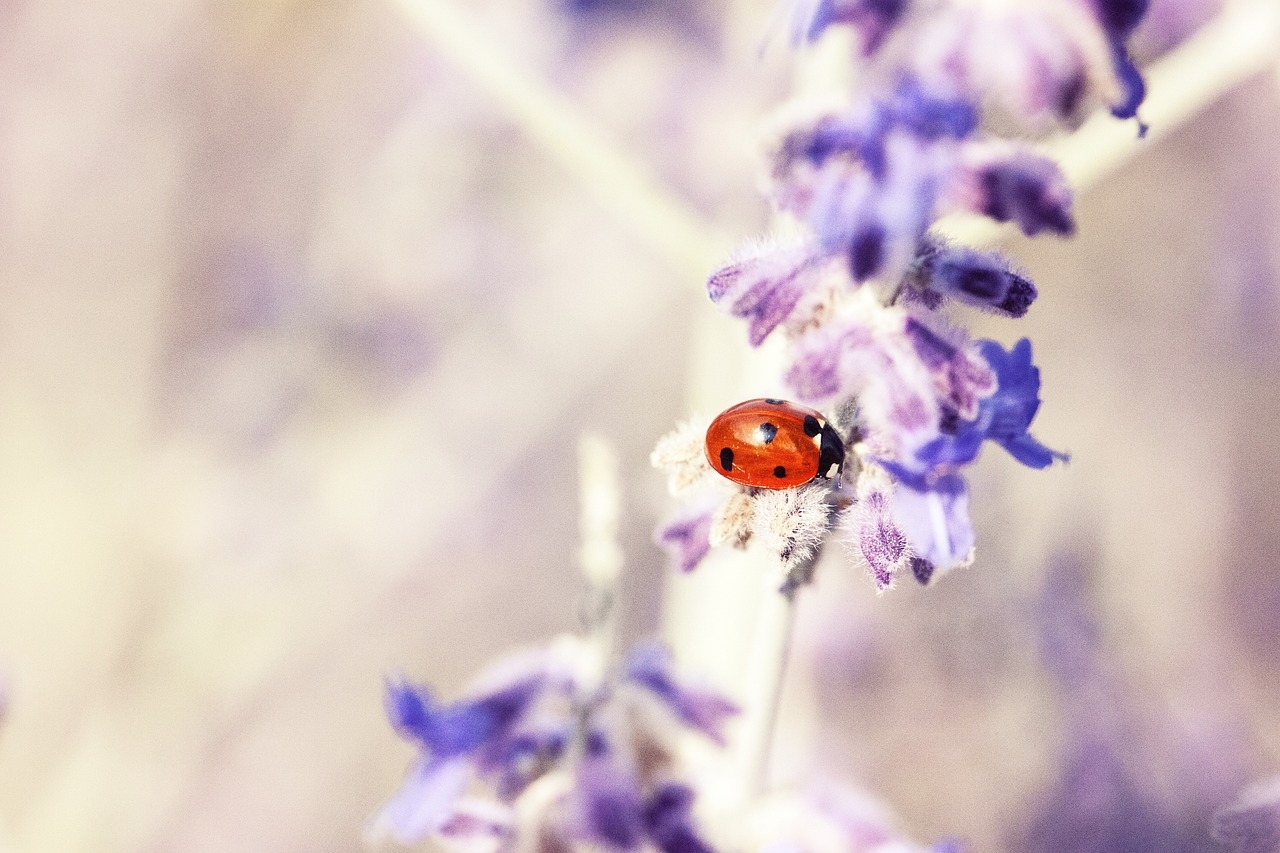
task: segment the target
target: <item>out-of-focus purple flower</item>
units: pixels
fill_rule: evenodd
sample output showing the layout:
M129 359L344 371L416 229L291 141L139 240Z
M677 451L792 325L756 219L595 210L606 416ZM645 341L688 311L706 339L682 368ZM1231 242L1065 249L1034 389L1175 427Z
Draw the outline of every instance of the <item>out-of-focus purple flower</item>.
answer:
M1033 364L1030 340L1023 338L1008 353L995 341L979 341L980 352L997 375L998 385L995 393L980 402L977 419L958 422L943 435L921 448L907 465L923 471L944 470L970 462L976 458L984 440L991 440L1002 446L1022 464L1039 469L1047 467L1055 460L1069 461L1068 455L1048 448L1029 434L1028 429L1040 405L1039 392L1040 384L1039 369Z
M713 853L713 848L699 836L692 814L694 790L686 785L669 781L656 782L648 791L638 782L637 774L622 763L621 757L602 742L599 751L583 758L576 767L574 789L571 795L573 818L568 840L584 840L611 850L630 851L638 849L647 842L665 853Z
M1038 294L1036 287L1029 279L1016 272L1000 254L931 242L922 250L905 282L904 295L934 310L947 298L1016 318L1024 316Z
M615 761L605 741L599 740L596 754L588 754L576 767L575 794L579 803L579 834L610 849L619 850L634 850L646 835L642 811L642 793L636 776Z
M655 789L643 806L643 818L647 833L656 847L664 853L713 853L712 848L697 834L692 817L694 791L686 785L675 783L664 783Z
M481 697L444 706L436 705L426 688L402 683L389 683L387 689L387 712L393 726L401 735L416 741L434 758L443 759L473 753L494 741L510 730L544 686L543 678L534 676Z
M681 514L661 527L656 533L655 539L669 554L675 568L684 574L692 571L708 553L711 547L709 539L715 509L699 509L692 512Z
M1142 787L1128 768L1117 744L1106 738L1076 733L1065 762L1061 781L1038 812L1027 836L1016 848L1031 853L1194 853L1204 850L1203 825L1195 836L1183 829L1152 795Z
M1035 604L1033 625L1037 636L1041 660L1045 667L1065 690L1078 692L1084 685L1100 680L1101 646L1101 630L1090 595L1088 571L1089 563L1078 554L1068 553L1056 556L1047 567L1042 589Z
M370 821L367 833L373 837L391 836L404 843L410 843L442 831L452 818L456 806L474 773L474 767L463 757L443 761L421 760L415 764L399 789Z
M797 43L816 41L831 25L847 25L858 34L862 55L867 56L875 53L909 8L909 0L796 0L792 12L792 40Z
M1001 222L1015 222L1025 234L1031 237L1045 230L1065 237L1074 234L1073 194L1056 162L1026 146L1012 143L983 141L967 143L962 150L959 163L944 194L943 206L984 215Z
M904 330L907 316L901 309L869 305L860 306L866 310L854 312L832 321L798 341L793 348L793 360L784 380L803 401L818 405L857 397L858 403L858 425L864 439L881 454L900 459L912 456L916 450L937 436L940 411L934 376L922 361Z
M737 706L716 692L678 681L673 673L674 663L669 649L660 643L641 643L632 650L624 665L625 676L629 681L646 689L686 724L702 732L718 744L724 744L723 727L727 720L739 712Z
M1110 51L1101 33L1088 25L1081 26L1081 16L1068 5L1034 3L1013 5L954 4L939 11L924 24L914 42L910 61L915 73L931 91L978 101L993 101L1035 128L1076 119L1092 93L1108 91L1112 85Z
M1121 85L1122 93L1119 101L1112 105L1112 114L1121 119L1136 118L1138 108L1145 98L1145 84L1139 70L1128 53L1127 42L1145 15L1150 5L1150 0L1084 0L1085 4L1091 8L1111 45L1115 73ZM1140 135L1145 135L1146 126L1139 121Z
M967 100L932 96L910 78L902 78L889 98L872 102L842 114L828 114L802 120L784 133L771 158L775 204L808 223L824 256L846 258L852 279L857 283L879 275L892 281L905 268L934 213L937 196L954 161L954 141L967 137L977 126L977 111Z
M455 806L470 779L480 774L494 780L499 787L514 795L527 781L530 753L518 745L528 741L528 735L519 736L515 730L525 722L533 705L549 690L564 689L550 675L553 665L551 660L523 659L508 678L473 697L445 705L438 704L427 689L401 682L388 683L386 698L387 715L397 732L421 746L422 754L400 790L371 821L370 832L375 835L388 834L409 842L442 831L451 818Z
M1228 846L1233 853L1280 853L1280 776L1265 782L1250 786L1231 804L1219 810L1214 816L1211 834L1215 840Z
M712 301L728 313L749 320L748 338L751 346L758 346L776 328L790 317L806 294L815 289L821 280L825 269L821 259L814 257L811 249L801 243L782 246L765 244L751 248L741 256L715 271L708 279L707 290Z
M388 713L397 731L422 746L422 753L402 787L369 823L371 837L390 835L409 843L431 835L458 841L510 841L518 830L512 805L529 797L555 813L545 815L566 842L588 841L616 851L631 851L648 839L671 853L708 853L691 826L687 803L664 804L674 763L669 728L692 727L723 744L723 722L737 709L722 696L677 679L669 651L657 644L642 644L628 658L623 670L602 682L584 656L587 652L580 642L564 639L544 652L507 658L491 668L471 697L443 706L424 689L398 683L388 687ZM474 779L486 783L497 797L485 800L464 799L464 792ZM652 714L655 702L671 711L671 715ZM550 790L555 803L544 800Z

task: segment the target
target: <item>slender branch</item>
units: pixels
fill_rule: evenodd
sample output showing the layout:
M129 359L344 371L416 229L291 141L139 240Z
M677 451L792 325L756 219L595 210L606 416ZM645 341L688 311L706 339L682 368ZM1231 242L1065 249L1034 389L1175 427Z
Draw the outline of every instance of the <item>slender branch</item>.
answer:
M762 794L767 788L770 753L777 720L795 616L795 596L778 593L776 575L769 575L764 579L768 587L761 599L748 659L749 666L738 746L742 785L741 798L746 802Z
M623 562L623 551L617 540L621 510L621 490L618 458L611 444L596 434L583 434L579 441L580 542L579 564L587 585L580 607L580 616L584 632L592 646L598 674L602 677L612 657L616 635L618 586Z
M697 277L704 276L731 243L727 236L717 233L689 206L665 190L648 169L620 148L579 108L530 70L518 67L512 56L460 12L456 0L395 0L408 19L433 46L465 73L543 152L578 179L583 188L669 263Z

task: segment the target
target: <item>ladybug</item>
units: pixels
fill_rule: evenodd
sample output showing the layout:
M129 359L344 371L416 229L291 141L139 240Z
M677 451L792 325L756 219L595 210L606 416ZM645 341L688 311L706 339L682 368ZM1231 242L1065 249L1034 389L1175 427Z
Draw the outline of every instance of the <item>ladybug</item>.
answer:
M705 451L708 461L717 472L729 479L745 486L779 490L798 486L820 477L831 478L833 467L839 470L843 465L845 454L843 441L821 414L805 407L778 399L762 398L740 403L724 411L713 420L706 433Z

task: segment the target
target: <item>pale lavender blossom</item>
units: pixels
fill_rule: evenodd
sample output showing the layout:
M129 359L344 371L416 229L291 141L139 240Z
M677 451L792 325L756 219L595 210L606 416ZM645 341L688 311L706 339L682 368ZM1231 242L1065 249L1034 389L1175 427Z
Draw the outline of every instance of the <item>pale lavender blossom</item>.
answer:
M892 503L893 487L887 477L875 477L868 471L859 478L855 504L846 512L843 522L846 533L846 544L867 567L878 589L883 590L892 587L896 575L910 566L914 556L907 538L894 515Z
M772 195L776 205L805 222L813 233L818 254L845 259L854 283L879 276L891 280L906 268L935 213L940 190L947 184L956 159L955 142L975 131L977 111L966 101L935 97L922 90L912 78L903 78L886 99L872 101L839 114L823 114L785 129L771 156Z
M712 302L730 314L749 321L748 339L752 346L759 346L774 329L788 320L806 295L817 290L824 278L825 264L805 242L783 245L763 244L746 249L737 257L715 271L707 280L707 290Z
M927 571L926 581L937 572L944 572L971 562L975 541L975 535L969 515L967 486L962 477L952 474L938 478L925 490L918 490L901 482L894 494L894 518L905 534L915 556L934 568L927 570L913 564L912 568L918 577Z

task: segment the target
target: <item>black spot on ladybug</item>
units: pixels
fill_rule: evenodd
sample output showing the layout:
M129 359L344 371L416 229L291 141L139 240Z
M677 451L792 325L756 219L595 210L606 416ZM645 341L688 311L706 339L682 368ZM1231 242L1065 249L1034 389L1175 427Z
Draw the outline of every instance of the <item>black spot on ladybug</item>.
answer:
M771 423L765 422L759 428L764 444L772 443L776 436L778 431L777 426Z
M773 471L775 478L786 478L786 470L784 466L776 466Z
M773 405L779 405L783 404L783 401L779 399L769 398L765 398L764 401L765 403Z
M817 419L811 415L806 415L804 419L804 431L806 436L813 437L822 432L822 428Z
M723 447L720 452L720 461L722 469L727 472L732 470L734 455L733 450L728 447Z

